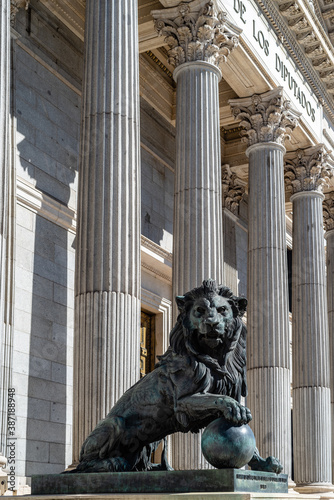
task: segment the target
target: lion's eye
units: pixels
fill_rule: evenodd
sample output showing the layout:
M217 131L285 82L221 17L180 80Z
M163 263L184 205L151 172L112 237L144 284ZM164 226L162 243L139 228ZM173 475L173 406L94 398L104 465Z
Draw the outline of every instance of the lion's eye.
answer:
M197 309L196 309L199 314L204 314L205 313L205 309L202 307L197 307Z
M217 311L220 315L221 314L225 313L226 311L226 307L224 306L220 307L217 309Z

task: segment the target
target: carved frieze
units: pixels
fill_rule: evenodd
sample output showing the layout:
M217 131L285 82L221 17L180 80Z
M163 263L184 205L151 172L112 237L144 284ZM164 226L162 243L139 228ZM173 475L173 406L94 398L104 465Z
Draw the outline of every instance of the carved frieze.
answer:
M225 208L226 208L235 215L238 215L239 211L239 205L245 194L246 183L239 179L237 175L231 171L230 166L226 164L222 168L222 175L223 197L223 203Z
M226 20L226 13L222 12L217 6L216 0L211 1L195 0L191 2L181 2L178 6L162 10L158 10L152 11L152 15L155 20L155 27L159 35L165 36L165 41L169 48L168 55L169 59L169 63L176 67L184 63L192 61L206 61L218 66L225 61L230 52L238 45L238 36L241 31Z
M324 227L326 231L329 231L334 229L334 192L330 193L331 197L324 200L323 205L323 207Z
M283 97L283 89L279 86L278 88L260 95L254 95L248 98L234 99L229 101L233 113L236 119L240 121L240 126L244 129L240 134L246 138L249 146L259 143L270 142L276 142L279 144L283 144L285 140L297 125L300 114L292 109L288 100Z
M328 184L330 179L333 175L333 167L330 163L329 156L325 151L323 144L317 144L319 145L304 149L300 149L294 152L287 153L285 159L285 178L287 190L292 194L304 191L314 191L323 192L324 187Z

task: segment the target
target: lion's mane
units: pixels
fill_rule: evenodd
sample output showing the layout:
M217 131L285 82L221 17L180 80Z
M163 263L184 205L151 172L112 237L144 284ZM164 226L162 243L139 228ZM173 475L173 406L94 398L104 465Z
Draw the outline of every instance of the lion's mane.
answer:
M179 363L179 356L186 357L188 362L192 365L194 379L197 383L199 392L208 392L230 396L240 402L241 397L247 395L246 367L246 338L247 330L241 319L246 310L247 302L245 298L236 297L229 288L221 285L217 286L215 280L208 280L203 282L202 286L194 289L182 296L182 308L178 303L180 311L175 325L170 334L170 347L164 355L160 356L158 365L167 361L172 370L173 363ZM217 358L199 352L193 340L193 333L189 319L189 313L196 299L202 297L208 298L219 295L228 299L233 311L233 320L230 327L230 333L226 337L231 338L235 332L240 329L239 338L233 350L229 353L224 370L219 363L219 346L217 350Z

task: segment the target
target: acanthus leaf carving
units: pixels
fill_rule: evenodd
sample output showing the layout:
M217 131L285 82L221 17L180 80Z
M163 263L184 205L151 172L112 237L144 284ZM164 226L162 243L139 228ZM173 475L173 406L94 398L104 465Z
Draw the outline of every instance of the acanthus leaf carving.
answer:
M20 8L24 8L27 10L28 10L30 2L30 0L11 0L10 5L10 22L12 26L13 26L15 19L16 16Z
M326 231L329 231L334 229L334 196L333 198L334 193L332 191L330 194L331 198L326 198L323 203L323 211L324 223L324 227Z
M240 30L229 23L226 18L226 14L218 9L215 0L204 2L201 0L195 0L189 3L182 3L176 7L157 11L151 13L155 19L155 27L159 35L165 36L165 42L169 46L168 55L169 59L168 62L175 67L186 62L195 61L204 61L209 62L219 67L226 59L230 53L238 44L239 40L238 35Z
M239 215L239 205L243 198L245 193L246 185L243 181L239 179L237 175L231 171L230 166L226 164L222 168L222 177L223 197L224 207L226 208L235 215Z
M334 169L330 162L328 153L326 153L323 144L317 144L319 145L304 149L298 149L297 151L288 153L285 158L285 179L288 192L289 190L293 194L304 191L317 191L322 193L325 186L328 185L330 178L333 177Z
M249 98L234 99L229 101L233 113L236 119L240 120L240 126L244 128L241 133L250 146L258 143L271 142L282 144L292 131L298 124L299 113L291 109L290 102L283 97L283 89L280 87L261 95L254 95Z

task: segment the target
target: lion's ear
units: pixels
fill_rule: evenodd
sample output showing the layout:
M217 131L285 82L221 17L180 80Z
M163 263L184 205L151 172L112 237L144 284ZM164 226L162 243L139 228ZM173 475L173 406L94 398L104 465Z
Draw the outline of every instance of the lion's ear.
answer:
M248 302L246 298L238 298L237 301L238 302L239 316L242 317L246 311L247 305Z
M178 308L180 312L183 312L185 304L185 297L183 296L176 296L176 301Z

